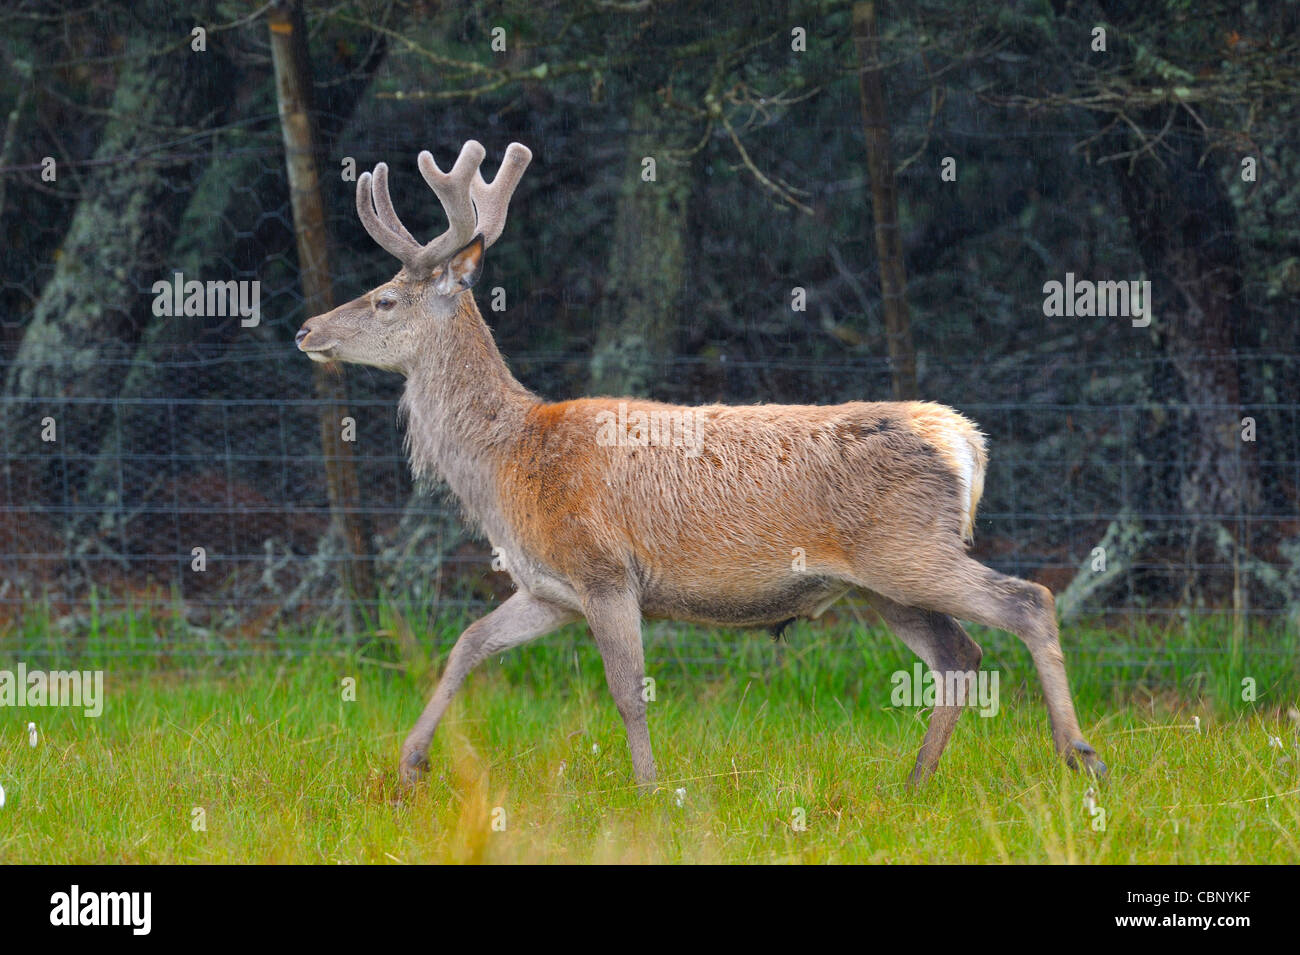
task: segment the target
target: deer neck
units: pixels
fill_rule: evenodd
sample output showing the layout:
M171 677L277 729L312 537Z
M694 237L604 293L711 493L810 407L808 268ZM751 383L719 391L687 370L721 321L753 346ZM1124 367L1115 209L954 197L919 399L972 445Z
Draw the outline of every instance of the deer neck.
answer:
M460 500L468 516L495 540L505 529L500 527L497 474L520 430L527 410L539 400L515 379L507 367L470 293L464 292L450 320L429 318L430 332L408 374L400 409L407 421L406 444L414 478L423 485L443 479Z

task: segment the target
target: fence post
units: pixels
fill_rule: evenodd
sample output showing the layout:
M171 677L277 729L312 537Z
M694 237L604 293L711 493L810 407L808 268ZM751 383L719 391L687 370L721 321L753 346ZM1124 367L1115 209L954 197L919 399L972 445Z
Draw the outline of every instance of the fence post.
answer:
M334 304L329 269L326 222L315 157L315 133L312 115L312 89L305 20L298 0L280 0L270 8L269 17L272 54L306 316L312 316L330 310ZM346 415L346 387L342 376L328 372L323 365L313 364L314 389L321 403L319 417L331 518L337 538L343 542L341 577L350 598L367 599L374 595L369 553L367 526L359 507L360 495L351 445L342 439L342 420Z
M860 95L873 207L875 240L878 253L884 322L896 400L915 399L918 395L914 347L906 298L906 277L898 221L897 192L883 88L874 2L857 2L852 10L852 31L859 58Z

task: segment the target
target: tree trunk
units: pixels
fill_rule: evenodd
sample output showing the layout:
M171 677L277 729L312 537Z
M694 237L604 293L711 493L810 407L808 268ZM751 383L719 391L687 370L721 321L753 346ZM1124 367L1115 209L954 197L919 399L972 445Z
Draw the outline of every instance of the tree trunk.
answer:
M270 16L271 41L304 300L308 316L325 313L334 307L329 267L326 223L315 158L316 135L312 110L312 90L305 21L299 3L277 7ZM342 574L344 587L356 600L374 597L369 551L369 526L361 507L360 492L351 445L342 438L343 419L347 416L347 394L344 379L315 364L314 381L320 404L319 417L332 522L345 547Z
M1242 396L1237 350L1238 336L1245 324L1240 256L1234 210L1217 178L1215 165L1200 162L1205 141L1189 116L1184 114L1175 121L1157 159L1147 153L1132 164L1114 163L1123 203L1140 256L1152 283L1151 328L1177 379L1181 415L1176 427L1177 444L1154 452L1157 456L1181 462L1171 478L1186 527L1234 526L1258 501L1258 474L1241 438ZM1162 127L1165 116L1135 116L1138 126L1154 132ZM1130 131L1117 138L1117 152L1137 147ZM1224 578L1213 589L1222 594L1231 583ZM1168 383L1154 382L1156 393L1169 392ZM1208 580L1191 581L1194 590L1203 590Z
M914 346L906 297L906 276L898 216L897 190L883 87L874 2L857 2L853 9L853 33L859 59L860 96L872 197L875 242L878 253L883 312L895 400L909 400L918 397Z
M1113 155L1134 154L1134 160L1113 162L1130 228L1152 285L1151 328L1174 373L1173 380L1154 380L1151 388L1159 401L1174 397L1182 409L1172 428L1156 427L1174 436L1152 446L1152 455L1175 462L1164 474L1148 472L1153 498L1162 493L1161 484L1177 488L1176 504L1183 519L1160 534L1165 545L1184 548L1186 572L1182 600L1230 598L1241 621L1246 600L1239 568L1242 548L1249 548L1246 516L1259 502L1259 473L1242 440L1242 386L1237 349L1247 326L1236 213L1218 177L1216 163L1207 160L1205 133L1187 110L1171 104L1161 109L1133 110L1105 138L1104 148ZM1128 0L1098 0L1105 17L1120 28L1150 14L1149 5ZM1140 151L1145 139L1158 137L1168 121L1162 140L1152 151ZM1217 573L1205 564L1222 564L1226 556L1234 566ZM1224 553L1225 532L1230 543Z
M670 161L667 152L681 145L668 117L647 97L634 106L628 143L626 169L617 211L609 269L609 280L599 312L599 330L592 357L591 393L645 395L657 388L675 349L679 325L678 312L688 278L687 249L694 166ZM655 160L655 181L643 181L643 160L648 157Z
M29 487L15 489L17 497L47 504L72 503L81 498L87 473L96 453L134 347L151 315L151 283L171 275L168 255L198 164L191 158L172 158L157 145L179 139L213 123L216 111L224 105L221 54L210 45L204 53L185 48L157 54L189 31L191 20L173 21L160 4L155 16L141 15L141 24L132 30L102 137L91 167L81 176L84 191L58 253L54 272L41 294L4 384L15 412L6 422L8 456L28 476ZM57 441L42 441L42 418L53 417Z

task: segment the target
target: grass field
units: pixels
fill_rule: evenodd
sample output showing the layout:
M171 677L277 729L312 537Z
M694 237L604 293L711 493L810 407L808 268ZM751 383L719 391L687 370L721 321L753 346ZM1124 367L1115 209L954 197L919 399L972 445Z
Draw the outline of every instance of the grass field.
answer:
M926 710L891 707L891 673L912 668L914 658L886 632L845 614L836 624L792 626L785 645L753 633L715 633L668 625L647 630L647 672L657 681L649 718L663 788L648 797L634 792L622 728L585 629L574 627L486 664L468 682L434 742L429 782L399 793L393 771L400 741L418 713L461 621L420 621L421 641L387 612L371 642L341 653L335 634L297 634L291 660L280 645L201 647L202 652L160 654L168 624L148 619L91 620L87 633L64 635L36 615L0 634L0 667L105 669L106 705L97 719L67 708L0 708L0 862L863 862L1296 863L1300 857L1300 661L1294 634L1254 633L1235 644L1209 624L1130 635L1067 627L1066 653L1084 731L1113 771L1103 784L1068 772L1051 753L1045 710L1027 654L1011 636L971 628L1000 677L1000 711L992 719L965 713L934 781L914 794L903 785L923 733ZM1255 679L1257 700L1242 701L1242 678ZM29 746L27 721L38 723L39 743ZM355 701L343 700L347 678L355 680Z

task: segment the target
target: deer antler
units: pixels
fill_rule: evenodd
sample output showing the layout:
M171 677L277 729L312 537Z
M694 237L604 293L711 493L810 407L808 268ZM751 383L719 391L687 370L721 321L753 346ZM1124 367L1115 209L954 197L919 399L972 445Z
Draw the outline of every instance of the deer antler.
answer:
M485 247L490 247L500 236L504 227L508 206L513 193L532 158L532 152L525 146L517 142L509 144L504 158L491 184L486 183L480 171L476 174L470 190L477 214L477 229L484 237Z
M378 163L373 174L364 172L358 180L356 202L361 221L372 238L414 273L426 274L478 234L482 234L485 247L492 245L502 232L510 199L532 156L531 151L519 143L511 143L492 184L485 183L479 167L485 155L484 147L473 139L464 144L451 171L444 173L427 150L418 155L418 166L426 182L438 197L448 218L448 230L422 246L402 224L392 205L387 182L387 164Z
M378 244L405 264L413 263L419 255L421 247L401 223L392 207L387 184L387 163L379 162L372 174L364 171L357 181L356 202L358 214L367 232Z
M476 217L471 196L473 179L485 155L485 148L478 141L470 140L464 144L454 165L449 173L442 173L429 151L421 151L417 160L420 171L426 182L438 197L449 220L448 230L425 246L421 254L421 262L427 268L431 268L469 242L476 233Z

